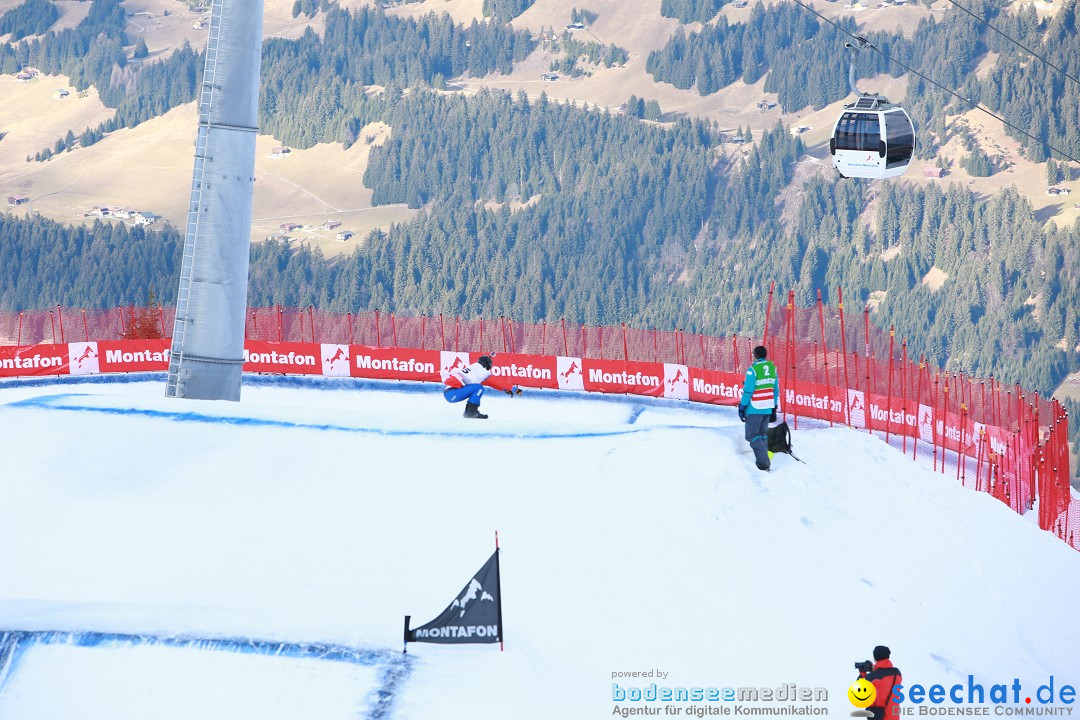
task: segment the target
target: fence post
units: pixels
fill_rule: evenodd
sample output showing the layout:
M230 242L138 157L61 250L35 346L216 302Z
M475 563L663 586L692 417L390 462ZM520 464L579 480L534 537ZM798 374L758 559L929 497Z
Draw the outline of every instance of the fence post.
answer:
M313 305L309 304L309 324L311 332L311 340L312 344L317 342L315 334L315 331L313 319Z
M732 335L733 367L733 372L738 374L739 370L738 360L737 345L737 337L734 332Z
M1002 425L1000 415L1000 393L995 380L991 374L991 406L993 422L992 424L997 427L1002 428Z
M948 406L949 388L947 371L946 371L943 384L943 409L942 442L942 456L941 471L943 475L945 470L947 442Z
M82 308L81 310L84 328L84 341L89 342L88 326L86 314L86 309Z
M821 290L817 289L817 301L821 339L821 344L827 393L826 397L830 399L826 408L830 427L833 427L833 419L831 407L831 385L828 370L828 353L823 314L823 306Z
M455 321L455 336L454 353L459 352L460 321L461 320L460 316L456 316Z
M542 341L541 354L547 354L546 339L547 330L546 319L542 320Z
M924 360L924 356L920 354L919 370L916 393L916 416L917 422L916 429L913 440L913 461L917 460L917 447L921 431L918 424L921 420L919 414L921 411L921 390L925 365ZM932 418L931 420L931 429L933 430Z
M795 343L794 300L794 291L789 289L787 306L788 314L786 325L787 331L787 346L786 355L790 358L791 380L791 387L793 394L793 398L797 393L797 363ZM792 413L794 418L794 428L798 429L798 420L797 403L795 403ZM786 417L788 402L782 402ZM782 398L777 397L777 401L782 401Z
M957 475L957 480L964 484L966 483L966 446L965 439L966 421L968 412L967 403L960 402L960 440L958 456Z
M588 356L587 345L587 337L585 324L581 326L582 344L582 359Z
M505 317L500 315L500 328L502 336L503 344L503 353L507 352L507 343L506 322Z
M933 394L931 398L932 416L932 430L931 434L933 446L934 457L933 470L937 472L938 446L938 436L937 429L938 425L937 410L937 402L940 373L936 373L933 385ZM944 431L944 420L942 420L942 428Z
M440 325L440 351L444 351L446 349L445 342L445 334L443 313L439 313Z
M886 395L887 399L886 432L886 444L890 444L890 438L892 421L891 410L894 370L894 326L890 326L888 383Z
M976 491L982 491L982 485L981 475L985 436L985 428L982 428L979 434L976 457L977 455L976 476Z
M161 328L161 333L163 338L166 337L166 330L163 311L163 308L159 303L158 307L159 315L159 321Z
M426 315L421 315L421 334L420 345L419 349L423 349L426 350Z
M840 322L841 345L844 368L844 386L845 390L844 403L845 424L850 427L851 426L849 402L850 387L850 383L847 362L846 333L844 313L844 307L842 297L842 288L838 288L838 306Z
M901 430L903 446L902 452L906 455L906 440L908 435L907 414L907 378L909 370L909 365L906 350L906 339L902 339L901 391L902 401L901 424Z
M773 294L775 285L775 281L771 281L768 296L767 306L763 332L762 341L762 346L766 345L766 340L768 335L769 323L773 298Z
M21 347L21 333L23 321L23 312L19 311L18 322L17 340L16 345Z
M278 343L283 342L283 310L280 305L277 306L278 314Z
M124 318L123 319L122 306L117 308L120 326L120 335L122 338L125 333Z
M60 339L61 343L66 343L63 322L61 305L57 304L57 315L59 323L60 333Z
M864 306L865 350L865 386L866 390L865 401L865 418L867 425L868 433L873 435L871 405L871 368L870 370L871 357L869 337L869 306Z
M622 327L622 336L624 352L624 362L628 362L628 345L627 340L626 325L624 321L621 325Z
M657 332L656 328L653 328L652 331L653 347L654 351L653 358L653 363L658 362L658 349Z
M347 320L349 331L349 343L350 345L354 344L355 336L353 321L351 310L347 314Z
M702 356L701 365L702 369L707 368L706 353L706 345L704 339L704 335L700 333L698 335L700 343Z
M399 347L396 329L396 320L395 313L392 312L390 315L391 319L392 335L393 347Z
M568 341L566 327L565 322L565 318L561 318L560 322L561 322L562 333L564 344L564 357L569 357L568 346Z

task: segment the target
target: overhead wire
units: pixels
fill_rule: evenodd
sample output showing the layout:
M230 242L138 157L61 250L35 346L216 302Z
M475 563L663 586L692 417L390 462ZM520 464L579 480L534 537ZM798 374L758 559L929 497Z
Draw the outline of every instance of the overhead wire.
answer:
M980 17L968 8L960 4L954 0L946 0L951 4L963 11L972 17L977 21L985 25L1003 37L1041 61L1048 66L1054 68L1077 84L1080 84L1080 79L1073 75L1063 68L1050 61L1040 54L1031 49L1004 32L988 21Z
M1042 139L1008 121L1003 117L984 107L974 100L967 98L908 65L892 57L879 48L860 36L856 35L800 0L791 1L812 13L841 32L859 42L861 46L873 50L890 62L895 64L916 75L937 88L970 105L974 108L988 115L1009 127L1075 163L1080 164L1080 160Z

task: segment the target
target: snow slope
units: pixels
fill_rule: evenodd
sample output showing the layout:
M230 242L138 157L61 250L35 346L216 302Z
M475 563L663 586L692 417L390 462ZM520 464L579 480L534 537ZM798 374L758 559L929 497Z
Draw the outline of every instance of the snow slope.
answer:
M0 483L0 628L207 638L251 637L286 643L331 643L398 656L404 613L417 625L437 615L491 554L495 530L500 532L506 647L410 645L408 673L394 688L391 718L600 718L612 715L612 672L661 669L669 686L827 687L830 715L847 714L853 660L867 659L874 644L889 644L908 684L962 682L1043 684L1049 675L1079 685L1080 555L990 497L967 491L862 432L818 427L794 435L803 466L780 456L769 475L754 470L734 411L675 402L536 392L515 399L489 394L487 422L466 421L429 386L349 381L250 380L240 404L166 400L158 376L136 382L0 383L0 420L6 457ZM38 644L0 668L0 718L136 717L147 702L172 707L182 676L208 700L185 714L151 713L156 717L359 717L369 713L371 693L379 691L379 671L299 658L272 663L211 648L116 646L96 650L61 644ZM95 692L116 699L125 710L79 699Z

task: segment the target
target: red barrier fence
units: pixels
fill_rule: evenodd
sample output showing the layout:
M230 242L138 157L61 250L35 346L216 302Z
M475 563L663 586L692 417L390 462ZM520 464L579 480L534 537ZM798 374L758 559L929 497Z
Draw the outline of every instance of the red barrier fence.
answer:
M846 316L841 296L835 308L819 300L814 308L795 308L793 293L776 303L771 290L763 337L781 378L783 412L796 428L800 417L866 429L935 471L954 475L965 487L991 494L1020 514L1037 507L1039 525L1077 549L1080 545L1080 506L1071 506L1066 414L1058 402L1026 394L1019 387L936 368L926 357L909 358L905 342L870 325L868 308ZM647 395L726 405L738 404L745 367L751 362L755 339L616 327L594 327L563 321L525 325L503 318L492 320L437 316L403 317L381 312L334 313L294 308L268 307L248 310L244 371L441 382L455 363L468 362L482 352L497 353L495 371L523 386ZM0 377L19 375L57 375L166 370L173 310L156 306L92 310L64 308L0 315Z

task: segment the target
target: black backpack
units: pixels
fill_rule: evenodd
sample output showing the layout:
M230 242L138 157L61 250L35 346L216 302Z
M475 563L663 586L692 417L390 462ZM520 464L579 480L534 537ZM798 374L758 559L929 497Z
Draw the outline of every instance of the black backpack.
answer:
M768 429L768 451L775 453L785 453L790 455L797 460L802 461L793 454L792 450L790 430L786 422L782 422Z

